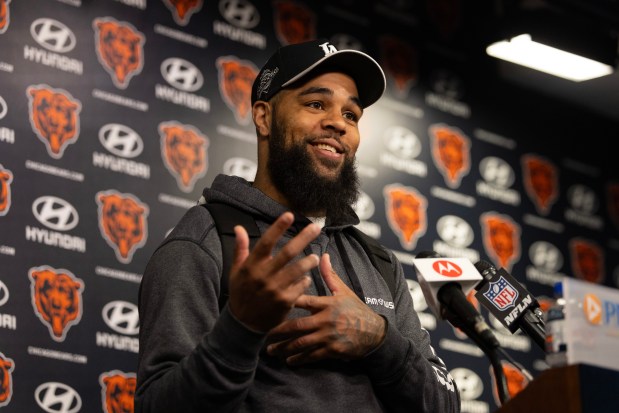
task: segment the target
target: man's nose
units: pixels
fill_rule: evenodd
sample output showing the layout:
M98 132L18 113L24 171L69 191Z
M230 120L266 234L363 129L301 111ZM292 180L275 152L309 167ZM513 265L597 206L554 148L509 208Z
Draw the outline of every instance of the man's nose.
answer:
M334 130L343 135L346 131L346 125L347 127L346 121L341 112L335 110L331 110L326 112L325 111L325 115L322 120L322 127L328 129Z

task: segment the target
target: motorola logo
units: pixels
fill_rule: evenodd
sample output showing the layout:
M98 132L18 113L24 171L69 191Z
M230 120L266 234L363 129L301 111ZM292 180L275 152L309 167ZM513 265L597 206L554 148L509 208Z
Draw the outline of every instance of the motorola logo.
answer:
M38 198L33 202L32 211L36 219L42 224L54 230L64 231L68 231L78 226L79 218L77 210L68 202L60 198L53 196L43 196Z
M437 222L436 226L439 237L449 245L458 248L466 248L474 241L474 233L472 227L463 219L457 216L451 215L447 215L440 218Z
M549 242L541 241L536 241L529 247L529 257L533 265L537 268L547 273L556 273L562 268L564 260L563 256L558 248Z
M127 126L120 124L105 124L99 131L99 139L102 145L110 152L115 155L126 158L134 158L138 156L142 153L144 146L142 139L134 130Z
M113 330L121 334L130 335L135 335L139 333L139 318L138 309L136 305L132 303L124 301L112 301L104 306L102 310L102 317L106 324Z
M200 89L204 82L203 75L197 67L188 61L180 58L168 58L162 62L160 69L163 77L169 84L180 90L187 92L194 92Z
M515 180L515 174L511 166L505 161L496 157L490 156L483 159L480 163L479 168L482 178L488 183L497 188L506 189L512 186Z
M568 189L567 194L568 201L570 205L574 210L586 215L593 215L597 210L599 205L597 196L592 189L584 185L573 185Z
M8 111L8 107L6 101L2 98L4 97L0 96L0 120L3 119L6 115Z
M450 373L455 382L460 394L461 399L466 401L476 399L482 394L484 389L483 382L479 376L472 370L465 368L454 368Z
M229 175L238 176L250 182L254 180L257 169L256 164L252 161L248 159L239 157L234 157L229 159L224 163L223 168L223 174Z
M246 0L221 0L219 3L219 9L222 16L231 24L243 29L251 29L257 26L260 21L260 16L258 10L253 4Z
M81 410L82 405L82 401L78 393L72 388L65 384L57 382L47 382L40 385L36 388L34 396L37 403L43 410L49 413L75 413Z
M57 20L46 18L39 18L32 23L30 27L30 31L33 38L38 44L53 52L61 53L65 53L73 50L76 45L76 38L73 32L65 25Z
M0 279L0 306L2 306L8 302L9 298L9 291L7 286Z
M363 191L360 190L358 199L353 206L354 211L358 216L360 220L364 221L370 219L373 215L375 211L375 206L373 201L369 195Z
M409 158L407 159L416 158L421 152L421 143L418 137L411 131L404 127L398 126L394 126L387 129L384 134L386 145L389 151L401 158Z

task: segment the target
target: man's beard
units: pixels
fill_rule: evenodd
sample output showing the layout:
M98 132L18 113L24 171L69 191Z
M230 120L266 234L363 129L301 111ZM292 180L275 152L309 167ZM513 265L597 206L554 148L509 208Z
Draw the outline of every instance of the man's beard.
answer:
M359 180L356 169L355 158L346 158L338 176L331 178L320 176L312 158L307 149L308 142L304 139L290 143L291 147L286 148L285 137L285 131L278 127L275 120L272 127L272 131L269 142L269 157L267 167L272 180L275 186L286 198L292 211L302 213L307 215L324 211L331 221L337 221L348 212L359 196Z

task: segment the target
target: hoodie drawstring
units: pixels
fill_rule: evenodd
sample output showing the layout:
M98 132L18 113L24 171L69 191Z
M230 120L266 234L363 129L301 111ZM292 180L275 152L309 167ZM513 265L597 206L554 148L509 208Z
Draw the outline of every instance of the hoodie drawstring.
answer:
M317 291L317 296L326 296L326 288L319 271L318 267L311 268L312 279ZM309 245L304 249L306 256L313 253Z

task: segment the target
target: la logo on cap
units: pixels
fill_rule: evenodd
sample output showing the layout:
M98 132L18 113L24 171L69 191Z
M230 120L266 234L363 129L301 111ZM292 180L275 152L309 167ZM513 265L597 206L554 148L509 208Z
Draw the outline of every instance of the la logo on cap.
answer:
M319 45L323 50L323 51L325 54L325 56L330 54L333 53L337 52L337 51L336 47L330 44L328 43L330 42L326 42L324 43Z

